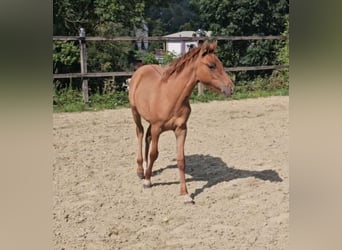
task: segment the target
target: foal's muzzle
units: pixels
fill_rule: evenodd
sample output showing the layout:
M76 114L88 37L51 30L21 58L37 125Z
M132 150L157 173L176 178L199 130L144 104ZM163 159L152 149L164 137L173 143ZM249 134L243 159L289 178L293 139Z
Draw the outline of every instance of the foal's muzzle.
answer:
M224 86L221 87L221 92L227 97L231 96L234 92L234 87Z

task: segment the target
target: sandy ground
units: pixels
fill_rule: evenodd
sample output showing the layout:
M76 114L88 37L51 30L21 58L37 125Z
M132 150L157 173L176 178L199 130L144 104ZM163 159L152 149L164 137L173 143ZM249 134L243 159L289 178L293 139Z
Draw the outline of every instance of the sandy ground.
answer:
M186 156L188 189L196 201L194 205L184 204L179 194L179 178L175 160L176 150L174 133L170 132L163 133L160 139L159 157L155 164L151 189L143 189L141 180L136 176L136 157L137 141L135 135L135 128L129 109L110 110L95 112L53 114L54 125L53 130L54 137L53 144L55 154L53 168L53 229L55 249L237 249L286 249L289 241L288 231L289 227L289 140L288 97L270 97L235 101L221 101L192 105L192 112L188 124L188 134L185 148Z

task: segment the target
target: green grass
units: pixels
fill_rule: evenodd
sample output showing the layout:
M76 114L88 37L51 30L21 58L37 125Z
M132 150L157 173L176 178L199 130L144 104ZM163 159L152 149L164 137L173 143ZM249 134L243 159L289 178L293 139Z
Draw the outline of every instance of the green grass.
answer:
M117 91L113 93L101 94L98 93L90 94L89 99L89 105L85 106L82 101L82 94L80 90L75 90L68 88L54 93L53 100L53 112L70 112L93 111L108 109L114 109L124 107L129 107L128 94L127 92L121 92ZM289 88L288 83L284 83L278 79L271 78L266 80L262 79L257 79L252 82L240 82L235 88L235 94L231 97L227 98L220 94L205 90L203 95L198 96L196 87L190 98L190 103L203 102L209 102L215 100L237 100L241 99L274 96L285 96L289 95Z
M277 96L288 96L289 94L289 89L287 88L281 88L283 89L271 90L259 90L244 92L238 92L233 95L230 99L239 100L239 99L256 98L260 97Z
M203 95L198 96L197 93L193 93L190 99L190 102L193 103L204 102L208 102L216 100L237 100L251 98L267 97L272 96L288 96L289 92L288 88L281 88L283 89L271 90L254 90L250 91L238 92L238 91L232 95L233 96L227 98L220 94L209 92L211 91L205 91Z
M77 112L85 110L85 108L82 99L82 93L79 91L68 88L58 92L55 91L54 95L53 96L53 111L56 112Z
M83 104L81 91L77 90L68 89L57 92L53 97L53 112L73 112L90 111L94 111L106 109L113 109L121 107L129 107L128 96L128 92L116 92L109 94L104 94L102 95L98 93L92 94L89 95L89 104L86 106Z

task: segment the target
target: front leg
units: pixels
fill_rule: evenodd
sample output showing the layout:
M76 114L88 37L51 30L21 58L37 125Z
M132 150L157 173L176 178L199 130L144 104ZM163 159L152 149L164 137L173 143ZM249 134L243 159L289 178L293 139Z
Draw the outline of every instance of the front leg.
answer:
M187 133L187 129L186 124L176 128L175 131L176 138L177 144L177 165L179 170L180 180L180 193L184 198L184 202L187 203L194 203L193 199L188 195L188 193L185 178L185 165L184 146Z

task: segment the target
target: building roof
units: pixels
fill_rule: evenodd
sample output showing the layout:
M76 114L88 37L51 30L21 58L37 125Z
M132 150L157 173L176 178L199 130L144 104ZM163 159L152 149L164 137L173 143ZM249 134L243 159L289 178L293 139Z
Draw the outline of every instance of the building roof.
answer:
M180 32L179 32L171 34L164 36L165 37L193 37L193 33L194 35L195 31L182 31Z
M193 37L196 33L196 31L182 31L180 32L174 33L172 34L166 35L163 37ZM205 31L206 35L209 37L211 37L212 33L212 31Z

